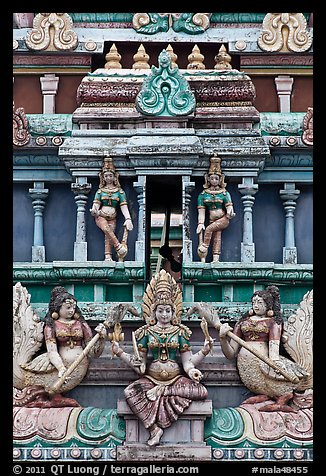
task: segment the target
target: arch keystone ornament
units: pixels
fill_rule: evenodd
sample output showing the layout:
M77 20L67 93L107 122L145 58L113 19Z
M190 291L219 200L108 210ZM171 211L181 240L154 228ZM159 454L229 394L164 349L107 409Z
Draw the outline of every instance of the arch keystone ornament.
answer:
M263 51L272 52L276 52L280 51L287 52L303 52L308 51L312 43L312 35L306 30L307 26L307 21L302 13L267 13L263 21L263 29L258 39L258 45Z
M26 36L25 42L27 47L32 50L42 50L51 51L62 50L60 51L72 50L76 48L78 44L78 39L77 35L73 30L73 23L71 17L66 13L38 13L33 20L33 28L30 33Z
M152 66L150 75L144 80L142 88L136 98L136 108L141 114L153 116L182 116L191 114L195 109L196 102L194 94L192 92L186 79L181 75L177 66L172 67L170 54L164 49L160 54L158 59L159 63L159 67Z

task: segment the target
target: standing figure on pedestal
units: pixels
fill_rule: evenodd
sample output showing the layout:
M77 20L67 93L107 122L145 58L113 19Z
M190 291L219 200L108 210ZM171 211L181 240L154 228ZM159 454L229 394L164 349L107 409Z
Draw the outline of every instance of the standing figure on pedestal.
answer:
M222 232L229 224L229 220L235 216L232 202L230 194L226 190L226 186L224 182L224 176L221 171L221 159L215 155L210 160L211 164L208 172L205 176L205 180L204 189L198 197L198 224L196 232L199 236L198 255L204 263L208 253L209 246L212 241L213 262L218 262L220 258L221 248L221 236ZM209 224L205 230L206 207L209 212Z
M182 311L182 294L175 280L164 269L157 273L148 285L144 294L143 311L146 324L133 333L134 356L123 351L117 342L113 342L112 351L137 372L142 377L127 387L124 391L128 405L143 423L149 434L148 445L152 446L158 444L165 428L170 427L189 406L193 400L205 400L207 396L207 390L200 382L202 374L196 367L209 352L212 345L212 339L207 337L202 349L196 355L191 352L190 340L191 330L180 322L180 315ZM148 349L153 353L153 360L146 369L146 360ZM177 362L177 354L179 350L183 369L187 377L182 371L181 367Z
M95 218L96 225L104 232L105 238L105 261L112 261L112 245L116 251L119 261L123 261L128 252L127 243L128 232L132 230L133 226L128 207L126 196L120 185L118 178L118 173L115 168L112 158L105 158L102 170L99 174L100 180L99 188L94 199L92 208L90 211ZM115 233L117 212L119 206L125 219L123 237L120 243Z

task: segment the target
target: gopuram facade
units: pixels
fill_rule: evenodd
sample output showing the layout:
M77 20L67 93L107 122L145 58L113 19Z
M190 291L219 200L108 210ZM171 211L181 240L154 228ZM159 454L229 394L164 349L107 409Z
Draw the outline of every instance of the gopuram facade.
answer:
M312 194L313 110L312 106L313 20L311 13L13 13L13 121L14 278L13 311L14 342L13 461L246 461L307 462L313 460L312 299Z

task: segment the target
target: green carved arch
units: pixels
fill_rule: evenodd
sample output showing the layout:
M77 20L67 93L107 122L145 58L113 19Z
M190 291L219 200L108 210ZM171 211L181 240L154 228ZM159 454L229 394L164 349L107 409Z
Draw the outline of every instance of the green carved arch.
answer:
M176 116L189 115L194 111L196 103L194 94L191 91L188 82L180 73L178 67L171 68L171 58L165 49L160 54L158 59L159 63L159 67L152 66L150 75L144 80L142 88L136 98L136 108L141 114L153 116Z

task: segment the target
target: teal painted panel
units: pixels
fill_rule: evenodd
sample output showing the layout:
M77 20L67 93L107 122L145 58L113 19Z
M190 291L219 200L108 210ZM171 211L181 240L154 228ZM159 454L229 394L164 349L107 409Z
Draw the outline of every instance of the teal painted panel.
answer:
M214 285L199 285L194 287L194 301L197 302L203 301L204 302L215 302L222 301L222 286Z
M111 302L132 302L133 300L133 293L132 286L130 285L108 285L106 287L105 300Z
M245 284L241 285L234 285L233 290L233 301L236 302L250 302L253 292L253 284Z
M312 288L312 286L299 286L293 285L291 286L279 286L280 292L281 305L282 304L297 304L299 305L303 298L306 292L310 291Z
M75 284L74 287L74 295L77 300L83 302L94 301L94 285L92 284Z
M37 285L28 285L28 284L24 287L26 287L28 292L31 296L31 303L48 303L50 299L50 295L51 291L53 288L53 286L45 285L41 284Z

